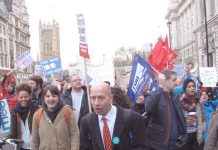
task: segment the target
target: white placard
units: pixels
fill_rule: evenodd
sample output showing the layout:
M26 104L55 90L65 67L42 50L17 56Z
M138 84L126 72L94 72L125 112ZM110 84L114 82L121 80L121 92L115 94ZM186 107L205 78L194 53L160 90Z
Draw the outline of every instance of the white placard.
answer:
M31 64L32 64L33 61L31 57L29 52L27 51L24 52L24 53L17 58L16 58L15 62L18 68L21 68L19 69L23 70L29 66Z
M200 67L200 76L202 83L203 81L203 86L206 87L216 87L217 79L216 68L214 67Z

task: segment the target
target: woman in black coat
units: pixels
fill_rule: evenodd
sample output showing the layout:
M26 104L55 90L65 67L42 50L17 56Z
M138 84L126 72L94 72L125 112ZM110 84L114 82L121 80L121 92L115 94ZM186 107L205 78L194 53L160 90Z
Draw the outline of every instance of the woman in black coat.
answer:
M32 121L33 115L38 108L38 104L35 102L30 100L31 91L31 87L27 84L21 84L16 87L17 99L16 107L12 110L11 111L11 119L10 134L9 136L10 138L19 139L23 140L23 144L20 147L21 150L29 150L31 145L31 137Z

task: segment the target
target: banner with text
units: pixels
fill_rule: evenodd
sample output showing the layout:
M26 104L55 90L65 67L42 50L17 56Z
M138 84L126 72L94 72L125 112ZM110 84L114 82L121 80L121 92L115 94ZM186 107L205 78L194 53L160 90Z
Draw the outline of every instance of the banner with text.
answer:
M83 14L77 14L78 32L79 30L79 44L80 56L84 57L85 58L89 58L88 47L87 39L86 38L85 23L84 17Z
M184 68L184 64L174 64L174 69L173 69L176 73L177 74L177 78L183 78L186 73Z
M46 71L44 67L40 65L35 65L35 69L34 74L39 76L43 78L47 77L46 76Z
M202 67L198 68L200 69L200 78L203 83L203 86L206 87L216 87L217 79L216 68L214 67Z
M55 74L63 70L62 67L61 59L58 57L54 58L52 58L47 60L41 61L39 62L40 66L44 68L46 73L46 76L50 75Z
M1 132L5 133L10 131L10 113L7 101L6 99L2 99L4 100L0 100L0 128Z
M136 54L134 59L133 64L132 70L130 78L128 90L128 94L133 102L135 102L137 98L142 92L144 90L145 86L150 80L152 77L151 72L151 68L149 64L140 56L137 54Z
M15 61L16 65L19 69L23 70L29 66L31 64L32 64L33 61L31 57L29 52L27 51L24 52L24 53L17 58L16 59Z

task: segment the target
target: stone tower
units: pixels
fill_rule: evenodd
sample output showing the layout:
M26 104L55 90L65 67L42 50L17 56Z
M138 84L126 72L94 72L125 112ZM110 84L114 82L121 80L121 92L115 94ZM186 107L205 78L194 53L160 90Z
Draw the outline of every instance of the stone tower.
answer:
M41 60L45 60L54 57L60 57L60 42L59 29L59 25L54 19L51 25L50 23L47 24L42 24L41 20L40 22L39 20L39 50L38 57L37 55L39 61Z

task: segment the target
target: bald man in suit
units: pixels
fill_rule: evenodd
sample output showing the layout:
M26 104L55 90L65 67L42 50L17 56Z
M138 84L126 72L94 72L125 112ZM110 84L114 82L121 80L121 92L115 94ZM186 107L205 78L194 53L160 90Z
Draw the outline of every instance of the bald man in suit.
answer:
M145 143L145 127L143 119L139 114L132 111L121 108L122 107L112 105L113 96L111 92L110 86L106 83L101 82L91 87L90 92L90 96L91 102L94 112L91 113L82 118L80 129L80 150L139 150L146 150Z

